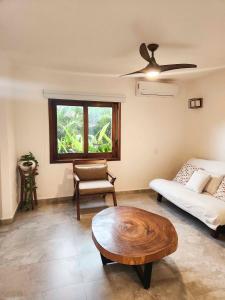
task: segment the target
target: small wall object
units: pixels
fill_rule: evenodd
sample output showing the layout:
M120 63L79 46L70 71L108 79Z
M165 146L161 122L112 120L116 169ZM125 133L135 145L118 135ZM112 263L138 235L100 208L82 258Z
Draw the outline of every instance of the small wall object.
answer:
M203 106L203 98L193 98L188 100L188 105L189 109L195 109L202 108Z

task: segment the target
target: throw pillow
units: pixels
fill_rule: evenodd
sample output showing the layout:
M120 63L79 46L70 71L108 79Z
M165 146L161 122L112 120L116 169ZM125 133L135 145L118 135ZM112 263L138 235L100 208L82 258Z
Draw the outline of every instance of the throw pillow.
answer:
M213 196L224 201L225 201L225 179L224 177L220 185L219 186L219 187L215 194L213 194Z
M210 173L211 177L209 181L205 187L204 190L204 192L206 192L212 195L215 194L218 189L218 188L222 181L224 176L220 175L215 175L211 174Z
M202 193L203 190L206 185L209 181L211 177L208 173L202 170L197 170L199 171L195 171L188 182L187 181L186 187L189 189L198 193Z
M174 179L173 180L181 184L185 185L189 180L195 171L199 170L201 168L196 167L189 163L185 163L182 167L178 172Z

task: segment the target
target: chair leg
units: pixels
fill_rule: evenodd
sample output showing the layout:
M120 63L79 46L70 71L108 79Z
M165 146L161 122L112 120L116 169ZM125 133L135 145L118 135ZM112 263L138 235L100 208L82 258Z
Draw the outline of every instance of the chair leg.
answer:
M80 198L78 193L76 197L76 203L77 215L77 219L79 222L80 218Z
M75 202L78 196L79 190L78 185L76 184L74 184L74 192L73 196L72 201Z
M114 192L112 193L114 206L117 206L116 193Z

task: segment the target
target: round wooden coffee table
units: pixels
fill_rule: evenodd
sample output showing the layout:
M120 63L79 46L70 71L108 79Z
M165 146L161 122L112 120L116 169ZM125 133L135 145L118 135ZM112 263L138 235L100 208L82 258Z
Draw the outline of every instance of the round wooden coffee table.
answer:
M95 216L92 221L92 237L95 244L101 255L103 265L113 262L129 265L133 265L138 274L138 275L146 289L150 287L152 267L152 262L160 259L176 251L178 240L177 234L175 228L169 220L156 214L140 209L132 207L119 206L108 208L102 211Z

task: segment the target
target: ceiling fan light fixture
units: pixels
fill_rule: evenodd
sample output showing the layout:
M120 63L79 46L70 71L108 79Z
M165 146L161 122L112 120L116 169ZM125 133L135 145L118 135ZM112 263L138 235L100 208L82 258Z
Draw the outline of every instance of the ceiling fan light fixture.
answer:
M146 74L147 77L150 78L154 78L158 77L158 76L160 73L160 71L155 69L148 71Z
M154 55L154 53L157 49L159 45L154 43L148 45L147 47L145 43L142 43L140 46L139 51L142 58L148 62L148 65L144 68L140 70L130 73L122 75L123 76L127 76L141 74L151 79L156 78L158 77L159 73L169 71L180 69L191 68L195 68L198 66L194 64L189 64L183 63L175 64L159 65L156 61ZM151 56L149 52L149 50L151 52Z

